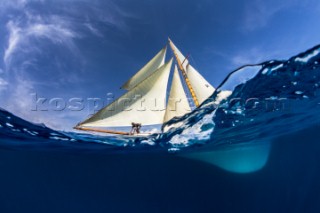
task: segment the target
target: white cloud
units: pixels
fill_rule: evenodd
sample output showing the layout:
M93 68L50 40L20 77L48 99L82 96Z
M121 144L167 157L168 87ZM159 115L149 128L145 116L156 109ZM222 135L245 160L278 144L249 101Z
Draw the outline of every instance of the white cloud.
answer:
M19 9L24 9L27 4L31 2L43 2L46 0L1 0L0 12L1 10L5 10L9 8L14 9L21 10Z
M237 66L243 66L241 65L260 63L265 61L268 59L269 59L267 52L265 55L263 52L256 48L252 48L254 49L247 50L237 54L232 57L232 63Z
M19 78L16 83L15 85L15 89L12 92L11 96L14 101L12 103L10 108L13 109L15 109L16 112L26 112L26 109L32 105L30 96L32 89L33 91L33 86L31 82L30 81ZM24 113L22 113L26 116L28 116L28 114Z
M30 24L24 25L16 21L9 21L7 24L7 28L9 32L9 36L7 48L6 47L3 59L5 64L7 68L10 66L11 60L15 53L16 53L23 48L31 49L34 48L30 44L30 39L34 38L47 39L56 44L65 45L71 49L74 47L73 39L80 37L79 35L67 26L65 22L57 18L51 19L47 20L38 20L38 22L34 22Z
M9 101L6 102L4 106L6 108L16 115L34 123L42 123L51 128L61 130L66 129L70 131L71 130L70 126L75 122L65 120L64 118L65 112L43 111L38 110L34 112L33 107L36 103L33 95L36 91L33 85L33 82L28 80L21 76L22 77L17 77L16 82L14 88L8 88L10 92L10 96L6 97ZM1 77L0 79L0 92L1 90ZM5 85L8 84L4 81ZM6 88L2 88L5 90Z
M16 49L21 39L20 36L20 29L14 25L12 21L10 21L9 23L8 21L7 27L9 31L9 36L8 45L5 51L3 60L6 65L7 66L10 62L10 60L11 56Z
M89 30L94 35L100 37L104 37L103 33L99 31L95 25L98 24L104 24L111 27L112 30L117 29L121 32L127 34L129 30L127 25L125 22L125 18L136 18L135 16L127 12L110 0L102 3L107 5L106 10L102 10L97 1L87 5L85 12L82 14L79 13L79 6L70 7L71 2L75 4L81 0L76 0L68 2L62 1L58 1L61 5L61 10L65 12L58 15L48 14L44 15L40 15L33 10L26 6L31 2L39 2L44 3L44 0L14 0L12 1L6 1L0 8L0 9L11 8L13 7L21 12L21 16L9 16L11 17L7 24L7 28L9 32L9 37L7 46L3 58L5 65L10 66L11 60L15 53L20 52L21 48L29 50L35 49L35 46L30 45L30 40L34 38L39 39L47 39L58 45L64 45L74 52L78 50L74 44L74 40L81 37L79 29ZM75 19L83 20L84 23L75 22Z
M8 84L4 79L0 78L0 87L3 86L9 85Z
M236 54L231 57L231 63L237 67L250 64L256 64L264 62L271 59L270 57L275 55L277 53L273 52L268 52L258 48L250 48L252 49L247 49Z
M8 82L1 77L0 78L0 92L6 90L8 85ZM0 68L0 74L3 74L4 73L3 69Z
M249 1L249 5L246 5L244 17L244 23L242 27L244 31L251 31L267 26L268 23L273 17L275 15L279 12L288 8L294 6L297 1L298 0L282 1L276 1L272 0L268 1L262 0L255 0L253 1Z
M283 53L281 51L273 50L272 51L268 50L264 47L259 48L257 47L253 47L255 48L246 49L233 55L231 58L231 63L237 67L250 64L258 64L266 61L275 59L276 58L283 57Z
M274 57L278 56L278 51L272 50L274 51L267 51L266 48L262 47L252 47L248 48L242 48L241 51L237 50L231 50L231 52L225 52L225 50L219 51L210 49L206 50L205 54L203 55L212 55L212 57L221 57L228 61L230 64L230 68L232 69L236 67L236 68L244 65L261 63L268 60L272 57Z
M91 33L99 37L103 37L103 34L96 28L91 24L88 22L89 23L85 23L84 26L89 29Z
M93 36L104 37L103 32L98 30L98 26L103 25L102 29L110 29L114 31L125 33L129 30L124 18L131 16L113 2L108 0L110 4L103 1L100 1L107 5L106 11L95 2L87 1L85 5L83 0L74 0L74 2L57 0L56 5L60 6L58 15L50 12L43 14L30 6L29 2L39 2L46 3L42 0L9 0L0 5L0 13L5 11L7 22L6 27L8 32L6 45L1 48L5 51L2 57L4 64L3 70L0 69L0 73L5 72L6 76L6 80L0 78L0 90L5 90L9 92L1 92L0 97L0 105L6 108L17 115L33 122L40 123L44 123L49 126L60 129L66 128L60 124L65 124L67 112L61 112L59 115L45 112L31 112L32 98L30 95L36 91L41 87L40 92L55 94L54 87L59 88L61 82L70 80L74 83L78 77L77 73L70 70L66 76L65 71L64 61L58 57L50 62L57 68L54 73L49 73L53 78L37 78L37 64L40 56L47 54L46 45L48 43L73 54L70 58L75 59L77 65L81 64L85 61L76 45L76 41L84 38L84 32L90 32ZM59 82L53 82L52 79L57 76L64 76L58 79ZM68 118L70 123L72 123L71 118ZM9 14L13 9L14 13ZM47 87L51 87L48 91Z
M58 123L62 122L55 120L55 117L37 112L31 112L32 100L31 95L36 89L35 85L39 84L28 74L28 67L32 66L35 59L33 53L46 51L34 43L41 40L47 40L53 44L69 50L77 55L78 55L77 49L74 41L82 36L73 29L72 23L59 16L51 15L41 16L35 14L25 7L29 1L24 0L22 1L15 1L16 5L7 3L5 6L17 9L21 9L21 16L10 16L10 20L7 22L8 38L6 47L4 51L3 59L5 67L6 73L10 80L10 83L0 77L0 91L6 90L10 92L10 96L3 92L1 94L1 99L7 100L0 104L17 115L33 122L41 123L42 122L47 124L52 127L58 127ZM0 8L3 9L3 4ZM1 69L0 73L4 71Z

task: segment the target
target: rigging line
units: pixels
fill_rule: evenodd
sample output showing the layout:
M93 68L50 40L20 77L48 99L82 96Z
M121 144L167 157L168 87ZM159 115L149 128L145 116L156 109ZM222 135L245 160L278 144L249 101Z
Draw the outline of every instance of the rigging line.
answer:
M182 66L185 62L186 61L189 59L190 54L188 54L183 61L182 64ZM189 64L188 62L188 64L187 67Z
M174 45L169 38L169 43L173 53L174 54L176 59L178 63L178 66L180 70L181 71L185 81L186 81L186 83L193 99L195 106L198 107L200 105L195 93L192 87L189 79L186 72L183 67L179 58L176 52Z
M190 56L190 60L191 58L193 65L194 63L194 68L196 68L198 70L199 67L198 66L191 54L188 56Z

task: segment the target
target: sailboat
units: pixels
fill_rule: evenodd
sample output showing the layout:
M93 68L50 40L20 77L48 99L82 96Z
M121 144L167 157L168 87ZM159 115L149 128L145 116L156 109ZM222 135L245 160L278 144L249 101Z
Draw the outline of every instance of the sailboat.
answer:
M170 39L168 39L168 44L158 53L142 68L120 88L128 91L119 98L76 126L75 129L79 130L120 135L145 136L146 134L135 132L127 132L111 130L116 128L127 127L137 124L144 126L161 125L175 117L179 117L191 112L193 107L198 107L208 98L212 95L215 89L189 62L188 56L186 58ZM165 62L168 45L172 51L173 57L169 60ZM168 96L167 90L171 78L171 86ZM170 78L170 73L174 65L172 77ZM191 97L189 100L187 93Z

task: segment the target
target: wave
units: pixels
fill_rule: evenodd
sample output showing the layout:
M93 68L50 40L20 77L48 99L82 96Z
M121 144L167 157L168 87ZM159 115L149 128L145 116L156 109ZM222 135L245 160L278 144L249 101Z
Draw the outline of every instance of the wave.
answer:
M191 158L199 159L198 153L202 151L201 160L221 165L221 158L212 160L212 156L220 156L217 152L212 154L212 150L221 150L221 146L226 150L247 147L251 145L261 144L255 154L250 149L237 159L237 163L252 155L256 162L258 152L261 163L255 166L256 170L266 163L269 148L263 142L282 135L302 130L320 123L320 118L317 114L320 107L320 98L319 94L320 82L320 44L311 49L287 60L275 60L257 64L244 66L230 73L215 91L213 95L198 108L189 114L179 118L175 118L162 126L163 133L144 138L127 138L112 136L104 136L56 131L49 128L42 124L33 124L18 117L3 109L0 109L0 147L10 149L41 149L79 151L77 150L92 151L123 151L127 152L141 150L152 150L178 153L182 156L187 155ZM222 166L227 170L239 170L226 166Z
M319 123L320 119L317 113L320 106L319 94L320 80L320 47L319 45L286 61L270 61L259 64L244 66L230 73L217 89L213 95L198 109L183 117L172 120L164 125L163 129L167 132L161 136L175 147L186 147L200 144L212 143L219 145L229 143L246 143L254 141L258 138L268 138L275 137L292 132L300 130ZM227 91L230 92L228 97L220 102L221 94Z

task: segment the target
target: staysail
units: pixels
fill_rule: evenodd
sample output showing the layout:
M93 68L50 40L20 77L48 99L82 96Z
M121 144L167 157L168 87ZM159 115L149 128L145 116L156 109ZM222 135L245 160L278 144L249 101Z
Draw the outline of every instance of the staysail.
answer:
M187 96L183 88L183 86L179 75L177 66L175 66L173 78L169 97L165 115L164 120L165 123L175 117L180 117L186 114L187 113L191 112L191 110Z
M166 45L157 55L153 58L140 70L131 78L121 87L121 89L130 90L140 83L153 73L159 68L164 65L167 47Z
M166 93L168 81L173 59L172 59L167 63L165 64L144 80L121 97L109 105L98 112L90 118L80 124L79 127L118 127L131 126L131 122L140 123L144 125L153 125L162 124L165 113Z

